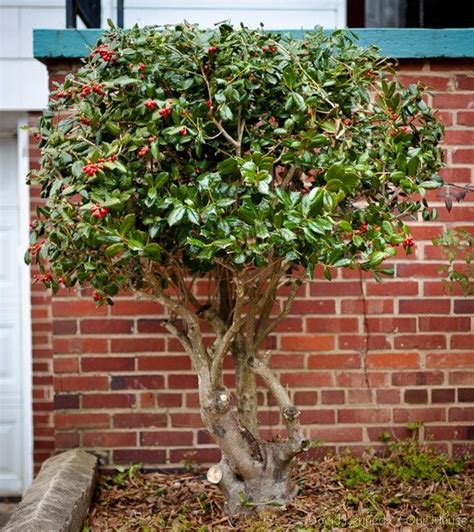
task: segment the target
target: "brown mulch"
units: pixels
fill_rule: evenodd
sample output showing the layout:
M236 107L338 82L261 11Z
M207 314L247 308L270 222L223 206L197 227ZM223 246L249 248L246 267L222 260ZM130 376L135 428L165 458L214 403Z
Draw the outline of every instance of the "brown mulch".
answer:
M177 531L186 530L203 532L237 530L247 530L255 532L302 531L347 529L370 530L474 530L474 483L472 475L472 462L464 463L462 471L443 475L435 480L401 480L396 475L391 477L386 472L392 470L390 464L381 478L370 476L378 469L366 461L346 461L342 456L334 456L317 463L300 463L295 467L294 478L301 490L295 501L285 509L273 509L250 517L230 518L223 513L223 500L218 490L207 482L203 471L175 474L156 472L142 472L136 467L118 472L113 476L101 476L84 532L124 531L151 532L165 530Z

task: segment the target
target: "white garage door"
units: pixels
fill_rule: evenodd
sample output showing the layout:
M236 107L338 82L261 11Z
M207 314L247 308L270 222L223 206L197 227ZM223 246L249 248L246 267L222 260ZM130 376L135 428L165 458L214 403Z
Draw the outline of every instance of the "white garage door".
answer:
M17 138L12 135L7 136L0 132L0 494L4 495L21 493L23 486L23 474L22 399L21 319L20 298L19 217L18 178L17 163Z

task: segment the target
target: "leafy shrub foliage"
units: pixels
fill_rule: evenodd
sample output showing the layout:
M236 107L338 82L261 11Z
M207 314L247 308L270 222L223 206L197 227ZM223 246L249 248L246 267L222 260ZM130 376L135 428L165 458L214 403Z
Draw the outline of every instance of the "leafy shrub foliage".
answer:
M425 190L441 186L437 171L442 163L438 145L443 130L424 101L422 86L401 87L386 61L373 49L359 49L350 33L337 31L328 36L321 30L307 33L300 39L243 28L236 30L224 23L209 32L194 25L123 30L114 28L105 33L82 67L53 92L51 104L40 120L41 169L31 175L32 182L41 185L47 204L39 209L26 259L41 262L40 280L54 289L89 282L96 288L95 300L108 303L120 288L139 288L143 281L143 266L152 262L161 273L162 286L167 288L167 265L178 262L191 275L201 276L221 265L236 271L259 269L277 259L291 265L304 267L309 277L319 263L330 279L330 267L355 267L387 273L380 265L402 245L409 251L414 242L403 220L421 210L425 219L434 216L423 198Z

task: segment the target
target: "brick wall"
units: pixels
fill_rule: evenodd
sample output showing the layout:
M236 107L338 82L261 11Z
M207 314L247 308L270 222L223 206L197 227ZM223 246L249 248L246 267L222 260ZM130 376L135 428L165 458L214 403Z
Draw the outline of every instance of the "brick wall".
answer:
M440 253L430 242L445 227L474 226L474 193L448 213L433 193L429 194L440 212L435 222L413 224L413 234L417 243L413 256L399 255L395 263L396 277L379 284L367 277L360 281L357 272L341 271L333 282L317 280L300 288L292 313L270 340L274 353L272 364L292 391L310 436L325 441L324 449L362 448L377 444L380 433L389 429L397 436L404 436L408 422L423 421L422 436L444 451L455 453L473 452L474 421L474 335L471 331L474 301L457 293L446 295L438 268L443 263ZM159 326L164 310L152 302L138 302L129 294L121 294L113 307L96 309L89 293L62 293L52 299L40 287L33 288L36 457L39 462L54 447L58 450L79 446L100 454L104 465L140 462L150 465L180 465L183 461L214 462L220 456L201 424L196 389L196 378L179 343ZM472 182L474 174L474 61L403 61L399 71L406 84L420 80L434 88L431 104L438 109L447 129L445 141L447 167L443 172L444 179L458 184ZM270 438L281 430L279 414L265 389L259 389L261 431ZM56 80L64 74L64 65L50 67ZM227 385L233 386L232 372L229 365L226 374ZM51 382L54 388L54 424L52 414ZM37 154L33 145L31 151L33 163Z

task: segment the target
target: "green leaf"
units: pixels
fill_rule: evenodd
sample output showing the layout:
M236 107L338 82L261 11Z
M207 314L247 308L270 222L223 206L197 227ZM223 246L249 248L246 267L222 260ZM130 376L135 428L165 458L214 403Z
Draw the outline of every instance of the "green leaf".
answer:
M188 220L193 224L197 225L201 224L200 223L199 215L197 211L193 209L188 207L186 210Z
M106 248L105 252L107 256L112 257L116 255L125 249L125 247L123 243L116 243L111 245Z
M156 243L148 243L143 249L144 254L145 254L151 258L158 259L160 258L161 250L161 246Z
M327 120L320 124L320 126L323 130L328 132L332 134L336 132L336 122Z
M344 220L340 220L338 224L339 228L343 231L347 232L351 232L352 230L352 226L348 221Z
M338 179L342 181L343 178L345 173L345 167L343 163L333 163L327 171L325 177L325 181L329 181L333 179Z
M186 208L182 205L178 205L180 206L175 207L170 213L167 219L169 225L172 226L178 223L182 219L186 212Z
M126 215L123 220L121 224L121 231L125 236L129 233L131 229L135 227L136 221L136 215L133 213L129 213L131 214Z
M221 175L229 175L235 173L238 169L238 164L235 158L231 157L230 157L221 162L216 166L218 170Z

